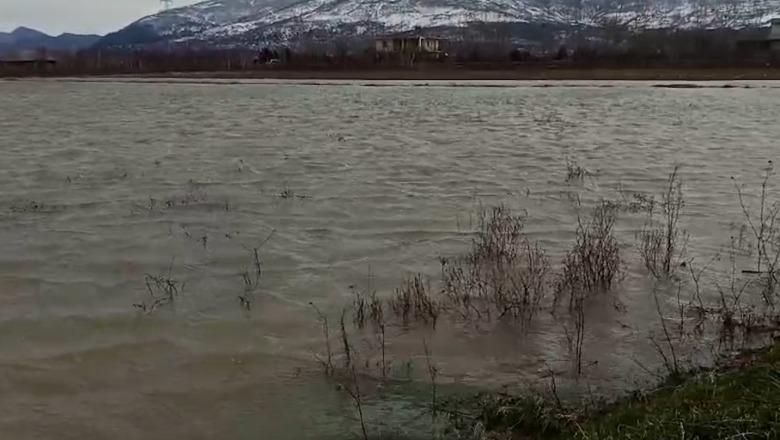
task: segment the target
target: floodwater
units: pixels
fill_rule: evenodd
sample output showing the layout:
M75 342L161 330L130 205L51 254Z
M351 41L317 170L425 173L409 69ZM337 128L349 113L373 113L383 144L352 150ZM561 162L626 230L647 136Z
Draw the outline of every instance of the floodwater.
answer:
M686 198L684 224L690 234L688 253L703 262L718 254L742 219L735 192L735 181L755 189L768 162L778 158L780 91L776 83L741 84L747 88L659 88L639 83L605 83L547 87L534 83L450 86L390 83L380 85L268 83L264 84L0 81L0 431L6 439L349 438L357 429L350 398L323 374L314 354L325 353L321 328L310 302L328 314L334 335L340 310L351 303L350 285L369 287L386 296L408 275L421 272L437 283L440 257L466 253L479 207L503 203L528 213L528 234L542 242L555 262L570 244L577 223L572 194L580 195L583 205L636 192L658 195L671 168L680 163ZM478 325L443 319L437 330L391 326L387 333L388 357L393 360L391 385L368 387L366 408L371 428L402 431L416 418L415 395L426 382L423 340L427 341L443 387L469 390L545 382L548 370L567 370L567 349L561 325L544 316L537 326L521 331L505 322ZM658 366L658 358L646 339L658 322L648 278L637 257L635 236L643 215L627 213L618 222L626 272L616 294L622 306L593 306L587 326L585 384L606 393L631 387L648 376L640 365ZM145 274L168 274L186 285L174 304L146 315L132 307L147 298ZM250 249L259 247L264 271L250 313L239 307L244 285L240 273L252 264ZM377 359L375 338L355 333L353 342L365 358ZM589 170L584 181L566 182L567 160Z

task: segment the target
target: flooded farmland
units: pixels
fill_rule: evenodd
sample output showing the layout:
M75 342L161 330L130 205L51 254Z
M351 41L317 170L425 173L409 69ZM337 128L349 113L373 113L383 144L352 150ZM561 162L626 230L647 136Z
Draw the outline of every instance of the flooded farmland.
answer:
M329 318L334 344L341 310L353 304L353 290L364 289L388 298L405 279L418 273L437 290L442 273L440 260L468 253L481 210L502 204L525 216L525 233L545 249L554 269L573 243L580 212L587 212L600 200L636 200L636 194L660 197L671 169L679 164L685 199L681 224L689 234L685 254L718 277L727 264L724 251L745 221L735 188L743 184L750 204L768 166L780 153L780 88L770 81L737 88L662 88L636 83L600 83L553 87L517 84L355 84L0 81L0 430L9 438L260 438L293 439L345 438L358 430L350 398L322 371L323 333L315 307ZM436 362L442 389L454 392L545 384L551 370L561 373L565 393L570 351L560 320L543 310L533 323L521 329L501 318L478 323L443 315L436 326L387 324L388 384L365 378L367 417L384 430L403 433L415 424L426 379L426 362ZM645 213L624 209L616 222L623 272L610 297L588 305L584 344L586 372L570 385L612 395L642 383L661 362L647 336L659 328L654 284L637 253L637 234L647 219ZM175 281L178 295L169 305L145 311L155 277ZM353 342L369 370L375 371L377 343L370 331L354 329ZM662 299L691 294L689 281L662 287ZM251 298L244 302L250 272ZM780 195L770 182L770 198Z

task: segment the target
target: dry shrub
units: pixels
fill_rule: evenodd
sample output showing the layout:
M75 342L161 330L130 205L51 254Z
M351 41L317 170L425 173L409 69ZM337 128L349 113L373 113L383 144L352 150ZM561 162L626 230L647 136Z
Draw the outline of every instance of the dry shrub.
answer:
M752 234L755 241L753 245L756 252L756 270L744 272L759 275L762 288L761 292L765 305L771 309L775 308L780 284L778 277L780 270L780 231L777 226L778 215L780 215L780 203L768 201L768 183L775 170L770 162L763 179L759 196L759 205L756 209L749 206L742 189L738 184L736 188L740 205L748 227Z
M339 323L340 325L341 337L341 341L343 345L344 363L345 371L349 371L353 366L353 351L348 337L348 333L346 329L345 319L346 315L346 309L342 309L342 311Z
M480 229L473 243L471 255L476 259L487 261L494 260L507 260L514 259L518 254L518 249L523 237L523 232L525 225L525 216L514 215L508 207L501 205L480 213Z
M149 295L148 300L133 304L133 307L145 313L149 314L166 305L173 305L182 292L184 291L185 283L173 278L173 272L174 260L172 259L167 273L159 275L145 274L145 286Z
M568 308L572 321L569 325L564 323L563 327L577 375L581 374L583 367L583 348L585 337L585 301L593 295L609 291L620 273L620 255L618 242L614 236L614 227L616 220L616 214L619 208L616 204L602 201L594 210L592 217L585 223L579 216L575 244L562 261L562 271L556 285L554 308L564 298L568 297Z
M572 161L566 160L567 175L564 182L568 183L579 182L583 182L589 173L587 169L581 166L576 161Z
M653 290L654 301L657 315L658 315L663 333L663 339L659 342L658 338L652 333L649 337L650 341L661 358L664 366L670 377L677 377L682 373L681 362L675 349L675 341L667 324L658 295L657 285ZM680 328L680 340L683 332L683 316L681 313ZM679 297L679 289L678 291L678 299Z
M342 309L342 311L339 323L340 328L341 340L343 346L344 362L343 372L345 373L343 381L340 385L340 389L344 390L354 402L361 428L362 438L365 440L369 439L363 408L364 404L360 386L360 378L358 372L358 355L351 343L346 327L346 309Z
M252 261L251 268L247 268L240 273L240 275L244 283L244 293L238 296L239 301L242 308L247 311L251 311L254 301L254 292L258 289L262 276L262 263L259 254L259 248L253 248L251 251Z
M377 297L376 292L373 292L368 302L369 318L376 328L384 327L385 323L384 316L384 307L382 301Z
M475 315L479 318L490 318L494 313L501 317L507 315L529 322L537 311L549 287L548 277L550 270L549 260L541 246L530 241L524 232L525 217L514 215L508 207L501 205L483 213L480 217L480 228L472 244L472 249L465 257L450 260L442 259L443 291L449 303L465 318Z
M336 368L333 359L333 352L331 344L330 330L327 316L323 313L321 311L314 303L310 302L309 304L314 310L322 327L322 331L326 352L326 356L323 360L319 355L315 354L315 358L319 361L322 366L326 376L331 376L335 374Z
M668 278L684 256L684 246L681 247L681 240L684 244L688 233L680 229L679 222L684 203L682 188L682 182L679 176L679 167L676 166L668 178L666 188L659 205L662 217L659 223L655 218L655 204L650 211L649 218L639 235L640 243L640 254L648 271L657 278Z
M584 296L579 296L574 299L570 311L572 320L571 323L563 323L564 334L566 338L569 352L574 365L576 374L582 374L583 364L583 350L585 334L585 323Z
M594 209L592 218L585 222L579 217L575 245L565 256L562 263L562 272L559 277L556 288L556 305L562 298L569 297L569 310L574 310L578 300L587 298L592 295L609 291L619 275L621 262L619 246L614 234L617 210L613 204L602 202Z
M353 324L356 328L361 329L365 327L367 319L367 300L365 296L362 292L353 289L353 306L352 310L353 314Z
M422 276L418 274L411 278L404 281L401 287L396 290L393 296L389 301L390 308L397 317L401 318L404 324L408 324L413 320L431 324L435 329L441 310L441 306L438 300L433 297L430 283L425 281Z
M766 274L757 280L751 270L746 272L738 270L738 260L741 252L736 241L733 237L728 252L729 269L724 283L719 280L715 280L715 287L718 293L718 299L717 304L706 309L705 313L719 319L721 342L732 344L738 339L748 342L752 337L771 334L780 329L780 317L763 296L760 300L755 294L760 292L766 296ZM759 307L763 299L763 307Z
M640 193L627 191L621 186L618 190L620 198L617 202L620 206L620 210L624 212L635 213L645 212L650 213L655 209L657 202L653 196Z
M763 283L764 277L756 277L755 271L741 271L739 266L745 256L745 251L739 238L732 236L729 249L724 250L724 255L718 255L708 264L701 268L695 268L693 259L688 263L693 289L692 297L687 305L683 304L678 294L678 303L680 327L679 338L683 337L683 328L685 314L693 319L692 336L702 337L706 324L714 324L715 328L707 325L708 329L718 330L719 338L719 350L743 349L749 345L766 342L768 337L780 330L780 313L768 306L761 295L766 287ZM710 268L711 262L726 260L728 266L721 272L714 273L715 277L703 288L702 275ZM704 295L710 288L716 295L710 303ZM668 359L664 359L665 364L669 366ZM736 347L740 342L742 347Z
M381 300L374 291L369 294L365 292L352 287L353 295L353 307L352 309L354 326L359 329L364 329L369 322L377 329L384 325L384 306Z

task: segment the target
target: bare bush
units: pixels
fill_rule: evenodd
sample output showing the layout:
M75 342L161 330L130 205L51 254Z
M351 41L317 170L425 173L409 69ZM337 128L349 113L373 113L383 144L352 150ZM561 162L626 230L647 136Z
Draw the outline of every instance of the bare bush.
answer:
M572 249L565 256L562 263L562 271L557 282L555 302L557 305L564 297L569 299L569 310L574 310L577 302L592 295L609 291L619 274L621 261L619 245L614 235L617 208L608 202L601 202L594 210L591 218L585 222L579 216L575 243Z
M253 248L251 251L252 260L251 267L245 269L240 274L244 283L244 293L238 296L240 306L247 311L251 311L254 301L254 295L259 286L262 275L262 263L259 254L259 248Z
M583 350L585 338L585 302L591 296L609 291L619 274L621 261L619 246L614 234L614 227L619 206L603 200L593 211L592 217L586 221L579 217L575 243L573 247L565 256L562 262L562 271L556 283L554 307L564 298L568 298L568 308L571 318L571 325L564 324L564 330L577 375L582 374L583 366Z
M501 317L508 315L526 322L531 320L538 310L541 302L549 289L550 262L540 244L531 242L524 233L525 217L513 215L510 209L502 205L481 213L479 230L473 241L471 251L464 257L457 259L442 259L443 291L449 303L466 319L474 313L479 318L490 318L494 313Z
M588 170L575 161L569 161L568 158L566 162L567 174L565 181L566 183L583 182L588 175L589 174Z
M524 240L521 245L520 256L516 261L507 263L511 269L507 269L509 286L504 294L497 297L499 301L497 305L501 311L501 316L508 314L515 318L530 321L539 309L549 287L548 277L550 270L550 263L544 251L539 244Z
M382 378L386 378L388 370L388 361L386 355L386 326L383 321L378 328L377 336L379 340L380 347L381 353L381 363L379 364L381 367L381 374Z
M381 359L377 362L377 366L381 371L381 377L386 379L389 361L387 360L386 351L387 342L386 339L386 326L384 310L385 306L382 300L378 297L375 291L369 295L353 286L349 286L353 292L353 306L352 310L353 324L356 329L363 330L370 323L372 326L380 349Z
M504 205L500 205L488 211L480 211L480 228L473 243L471 254L477 259L484 260L491 260L512 259L518 255L518 249L523 237L523 232L525 225L525 216L514 215L510 209Z
M369 440L363 408L364 404L360 384L360 378L357 369L358 362L355 358L356 353L351 344L345 325L346 309L343 309L340 320L341 340L342 340L344 355L344 371L346 375L343 379L346 381L340 384L340 388L344 390L353 401L358 415L363 440Z
M751 278L751 274L744 274L738 268L738 258L740 254L737 241L733 237L727 256L729 264L728 276L725 285L719 281L715 283L718 294L718 305L710 309L709 313L717 318L720 324L720 330L721 342L732 343L736 340L739 334L746 338L760 327L774 320L772 313L762 313L757 310L755 301L751 301L750 292L756 292L755 287L764 292L765 287L761 282Z
M401 287L396 290L393 297L389 301L390 308L397 317L401 318L404 324L409 324L412 320L421 321L427 324L431 324L435 329L441 310L441 306L439 302L433 295L430 283L425 281L422 276L418 274L411 278L404 281Z
M341 340L343 345L344 363L344 367L347 372L353 367L353 353L349 341L345 323L346 309L343 309L341 315L340 322Z
M624 189L622 183L618 190L620 198L619 202L621 211L633 213L645 212L648 213L652 212L655 208L657 202L654 197L638 192L630 192Z
M322 326L322 330L326 353L325 359L315 354L315 358L322 365L325 375L335 380L338 388L349 396L355 407L361 431L361 438L365 440L369 439L366 417L364 411L364 397L361 386L361 375L359 371L361 362L359 358L360 354L353 345L347 330L347 308L342 309L339 321L339 338L342 345L342 364L337 368L331 344L331 338L328 318L315 304L309 303L315 311ZM386 373L385 348L385 328L383 322L380 329L382 356L382 370L383 378ZM366 359L366 368L369 365Z
M150 299L132 305L132 306L145 313L151 313L164 306L174 304L176 300L183 291L186 284L173 278L173 269L174 261L172 260L167 273L159 275L145 274L145 285Z
M726 253L728 268L719 279L714 279L714 289L717 295L715 304L706 305L702 298L701 287L701 276L705 268L697 271L693 268L693 262L689 263L695 291L688 309L694 311L698 321L694 331L701 334L701 327L705 319L712 319L719 326L720 342L732 346L738 339L748 344L753 337L770 334L780 329L780 316L774 309L760 306L764 299L757 294L766 290L762 278L756 279L753 271L741 271L738 267L740 258L744 253L738 238L732 236L730 246Z
M364 440L369 440L368 431L366 426L366 422L363 409L363 397L361 393L359 378L354 365L349 368L350 380L343 388L353 401L358 414L358 418L360 423L362 438Z
M694 288L693 297L689 304L689 308L693 308L697 313L697 314L702 319L706 311L706 308L702 294L702 285L701 278L705 271L709 268L709 264L697 270L694 259L692 259L686 263L690 273Z
M297 199L300 200L304 200L312 197L307 194L297 192L292 189L286 184L280 191L277 195L278 198L285 200L293 200Z
M752 280L743 278L738 270L737 263L739 252L735 245L733 238L730 247L728 251L727 256L729 262L728 283L725 287L716 280L715 284L719 295L719 304L721 312L724 317L733 315L737 309L741 307L744 295L752 283Z
M762 289L761 293L766 306L773 309L775 306L778 294L778 272L780 272L780 235L777 225L777 219L780 212L780 205L776 202L770 202L767 198L768 185L774 169L771 163L762 180L759 198L759 205L756 209L748 206L744 192L740 186L736 185L740 205L747 224L753 235L756 261L756 271L744 271L748 273L754 273L761 277Z
M450 306L460 314L462 319L469 319L473 314L478 319L482 318L482 302L486 296L484 291L488 288L480 279L480 273L477 266L473 265L473 260L466 258L459 258L453 259L441 258L441 262L443 283L442 290L446 300Z
M244 292L238 296L240 307L248 312L252 310L254 303L255 293L259 287L263 272L263 264L260 255L260 251L273 237L276 231L272 230L269 234L260 244L255 247L243 246L250 255L250 263L240 273L244 286ZM204 247L206 242L206 238L204 235L203 239Z
M314 356L320 363L322 365L324 372L327 376L332 376L335 372L335 366L333 362L333 355L330 338L330 330L327 316L320 311L313 303L309 303L315 311L321 324L326 351L326 357L323 359L317 355Z
M682 372L680 360L679 360L672 335L667 325L666 321L658 295L658 288L653 288L653 294L656 311L660 321L663 334L663 339L660 343L655 335L651 334L649 338L655 349L662 359L664 366L669 374L673 377L677 376ZM682 328L682 319L679 326Z
M376 292L367 293L352 286L351 289L353 293L353 306L352 310L353 316L353 323L355 327L362 330L369 322L373 325L375 329L379 329L385 323L384 314L384 305L381 299L378 297Z
M354 290L353 305L352 311L353 313L353 325L357 328L362 329L366 326L366 322L367 304L365 296L361 292Z
M575 371L578 375L582 374L583 360L583 352L585 333L585 325L584 296L580 295L575 298L570 311L572 320L571 324L563 324L564 334L567 340L569 353L573 362Z
M431 385L431 422L433 438L438 438L438 432L437 417L438 413L437 408L437 379L439 372L438 367L433 362L431 352L425 339L423 339L423 345L426 362L426 366Z
M667 181L667 185L660 204L654 205L650 212L648 220L639 234L640 242L639 251L646 267L651 274L657 278L669 278L684 256L684 244L681 248L681 241L686 241L687 233L679 227L679 222L684 204L684 200L682 188L682 182L679 176L679 167L675 166ZM655 206L660 208L661 219L659 223L655 218L656 213Z
M385 325L385 321L384 308L382 301L377 296L376 292L373 292L369 300L368 304L369 318L374 325L378 329L383 329Z

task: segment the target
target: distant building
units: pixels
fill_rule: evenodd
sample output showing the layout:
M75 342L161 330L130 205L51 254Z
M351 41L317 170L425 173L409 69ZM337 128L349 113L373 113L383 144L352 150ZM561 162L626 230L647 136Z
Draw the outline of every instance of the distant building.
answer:
M438 38L427 37L415 35L397 35L395 36L385 36L376 39L375 45L376 52L381 54L400 53L412 53L441 54L441 44L442 40Z
M46 73L56 68L57 60L44 54L36 54L27 53L14 56L0 58L0 73L14 74Z
M748 40L738 41L738 47L743 54L748 54L754 56L764 57L769 56L773 58L780 57L780 18L775 18L770 21L770 28L768 34L764 39Z
M770 32L768 38L770 51L771 50L774 52L780 52L780 18L776 18L771 20L771 27Z

